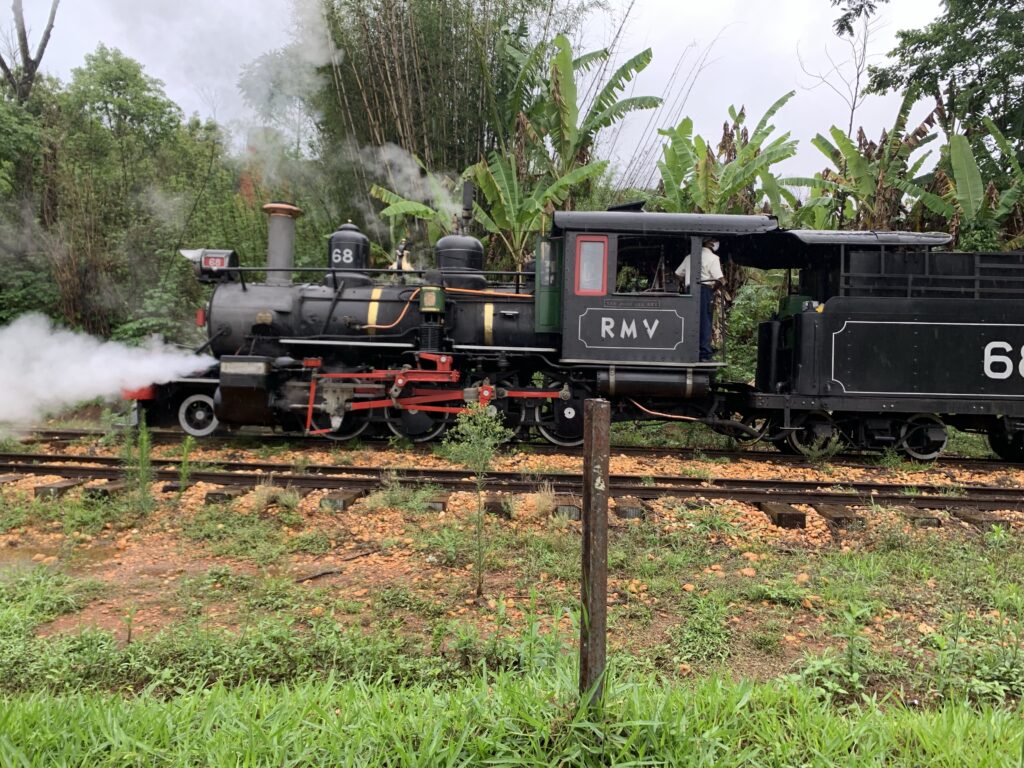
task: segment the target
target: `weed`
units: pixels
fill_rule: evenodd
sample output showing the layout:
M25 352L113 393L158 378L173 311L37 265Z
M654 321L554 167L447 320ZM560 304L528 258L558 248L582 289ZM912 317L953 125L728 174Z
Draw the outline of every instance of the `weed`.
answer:
M687 606L688 610L685 622L669 629L670 646L673 664L696 662L715 663L725 660L730 655L730 633L726 623L727 610L723 602L712 596L694 598Z
M21 442L18 438L11 434L0 433L0 453L25 453L27 446Z
M304 532L290 539L287 545L290 552L299 552L317 555L324 554L331 550L330 540L325 532L317 530Z
M143 415L140 415L139 425L133 430L126 430L122 454L125 467L125 473L129 488L129 496L130 502L140 515L146 516L152 511L154 503L151 490L153 475L151 460L152 439Z
M286 551L282 536L277 522L257 514L238 514L221 506L207 506L198 512L189 523L183 527L183 534L190 539L209 543L214 554L246 558L259 563L269 563L280 557Z
M549 517L553 514L556 507L556 495L550 482L544 481L533 494L535 513L538 518L545 518Z
M771 622L763 625L750 635L750 641L754 648L763 653L771 655L779 655L782 645L782 633L778 623Z
M712 506L703 506L696 510L686 506L676 507L675 513L676 517L687 523L688 527L697 534L706 534L713 533L729 535L740 533L740 528L722 509Z
M429 503L438 495L439 490L436 486L428 485L403 485L391 477L386 477L381 489L366 497L363 501L363 505L369 510L390 509L396 509L416 515L420 515L429 511Z
M378 595L375 601L375 610L386 615L401 610L407 611L430 618L436 618L444 615L444 607L434 603L422 597L403 585L396 585L385 589Z
M1006 549L1013 542L1013 538L1007 526L1001 525L993 525L983 534L983 539L986 546L998 550Z
M695 479L703 481L708 481L712 479L713 475L709 469L702 467L697 467L683 466L679 471L680 477L691 479Z

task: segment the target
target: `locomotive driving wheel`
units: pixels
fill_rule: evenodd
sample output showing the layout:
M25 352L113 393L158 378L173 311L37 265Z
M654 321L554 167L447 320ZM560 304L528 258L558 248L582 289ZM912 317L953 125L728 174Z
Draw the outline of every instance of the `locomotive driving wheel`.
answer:
M345 413L336 426L333 419L322 414L314 417L312 426L314 430L326 429L330 431L321 432L320 436L335 441L343 441L352 440L363 434L369 426L370 423L367 412L363 411Z
M437 438L447 429L451 418L450 414L424 411L413 409L402 409L387 407L385 411L387 428L395 435L408 440L413 443L425 443Z
M178 414L179 425L186 433L195 437L205 437L214 433L219 426L219 421L215 415L213 398L209 395L203 394L193 394L182 401L179 407Z
M513 433L509 440L513 439L522 430L527 414L526 400L507 398L494 399L487 407L490 414L500 416L503 426L510 429ZM519 385L515 376L500 378L493 389L516 389ZM484 386L486 379L480 379L470 383L471 389Z
M537 429L546 440L561 447L576 447L583 444L583 399L585 395L580 389L571 387L566 380L545 376L542 383L543 388L561 388L561 395L549 400L540 400L535 409L534 416Z
M931 461L938 457L946 445L948 438L946 426L940 418L933 414L917 414L910 417L901 428L899 440L897 444L897 450L912 459L920 461Z

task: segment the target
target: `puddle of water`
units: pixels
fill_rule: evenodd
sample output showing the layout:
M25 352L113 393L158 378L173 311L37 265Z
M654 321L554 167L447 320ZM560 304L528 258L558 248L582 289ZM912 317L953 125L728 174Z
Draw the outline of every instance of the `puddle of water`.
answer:
M33 559L35 555L57 556L61 564L73 570L87 569L111 559L117 552L113 542L95 542L86 549L71 549L37 545L27 542L16 547L0 546L0 574L37 567L39 562Z
M35 554L40 553L48 556L56 553L52 550L38 549L27 547L2 547L0 551L0 576L15 571L31 569L39 564L32 559Z

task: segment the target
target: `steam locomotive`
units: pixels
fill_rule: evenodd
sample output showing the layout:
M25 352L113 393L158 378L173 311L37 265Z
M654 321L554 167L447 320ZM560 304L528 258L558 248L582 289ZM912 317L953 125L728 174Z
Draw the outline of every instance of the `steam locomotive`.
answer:
M222 426L261 425L339 440L355 438L369 429L386 430L417 443L435 439L470 402L494 409L520 434L534 430L556 445L573 446L582 442L582 401L595 395L609 398L615 419L697 421L743 442L769 441L782 451L807 453L837 440L852 448L895 449L921 461L936 457L947 444L947 426L987 434L997 455L1024 461L1024 254L942 252L950 237L933 233L784 230L773 216L646 213L636 210L556 213L531 265L519 272L484 271L481 241L462 233L437 241L434 267L420 270L370 269L370 240L350 223L329 237L324 268L294 268L295 206L271 203L267 268L241 268L235 252L218 250L183 252L195 262L198 278L215 286L208 305L197 317L220 364L206 374L136 393L151 422L177 421L190 435L208 435ZM787 290L776 315L759 325L755 382L721 381L721 362L699 362L700 298L684 286L696 286L702 240L719 239L723 258L751 268L785 270ZM689 255L690 280L676 281L675 269ZM294 273L312 274L316 281L293 283Z

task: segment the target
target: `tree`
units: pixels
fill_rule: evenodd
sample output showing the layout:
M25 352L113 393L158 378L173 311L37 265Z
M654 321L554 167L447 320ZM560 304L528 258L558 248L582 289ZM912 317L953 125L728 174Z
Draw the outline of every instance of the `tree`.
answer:
M885 66L870 66L870 88L876 92L887 92L919 85L942 102L948 123L943 126L947 134L964 133L970 137L983 132L982 119L988 115L1013 145L1020 159L1024 150L1024 40L1024 4L1019 0L944 0L944 11L940 17L922 29L899 31L897 47L889 55L895 62Z
M483 494L494 457L499 447L513 437L513 430L503 426L501 417L491 409L475 405L459 414L455 425L447 434L441 447L441 455L455 463L464 466L474 474L477 494L477 508L474 521L476 545L474 563L475 593L478 598L484 596L483 579L486 553L485 530L485 518Z
M49 42L60 0L52 0L47 20L34 53L31 51L24 14L22 0L13 0L12 5L17 41L16 60L9 62L0 53L0 70L17 103L22 105L29 101L42 59Z
M35 116L29 108L29 102L38 78L40 64L47 48L54 25L60 0L52 0L47 20L34 53L31 49L24 14L22 0L13 0L12 7L17 45L10 62L0 53L0 73L7 90L22 114L14 118L22 130ZM29 137L20 129L17 134L13 134L8 147L9 152L18 152L14 162L13 187L22 199L32 198L36 154L33 143L38 141L38 134ZM5 100L4 94L0 91L0 101ZM0 155L0 165L4 159Z
M840 16L835 19L833 25L836 35L854 37L854 24L859 20L866 20L876 13L879 5L887 2L890 0L831 0L832 6L841 8L842 12Z

